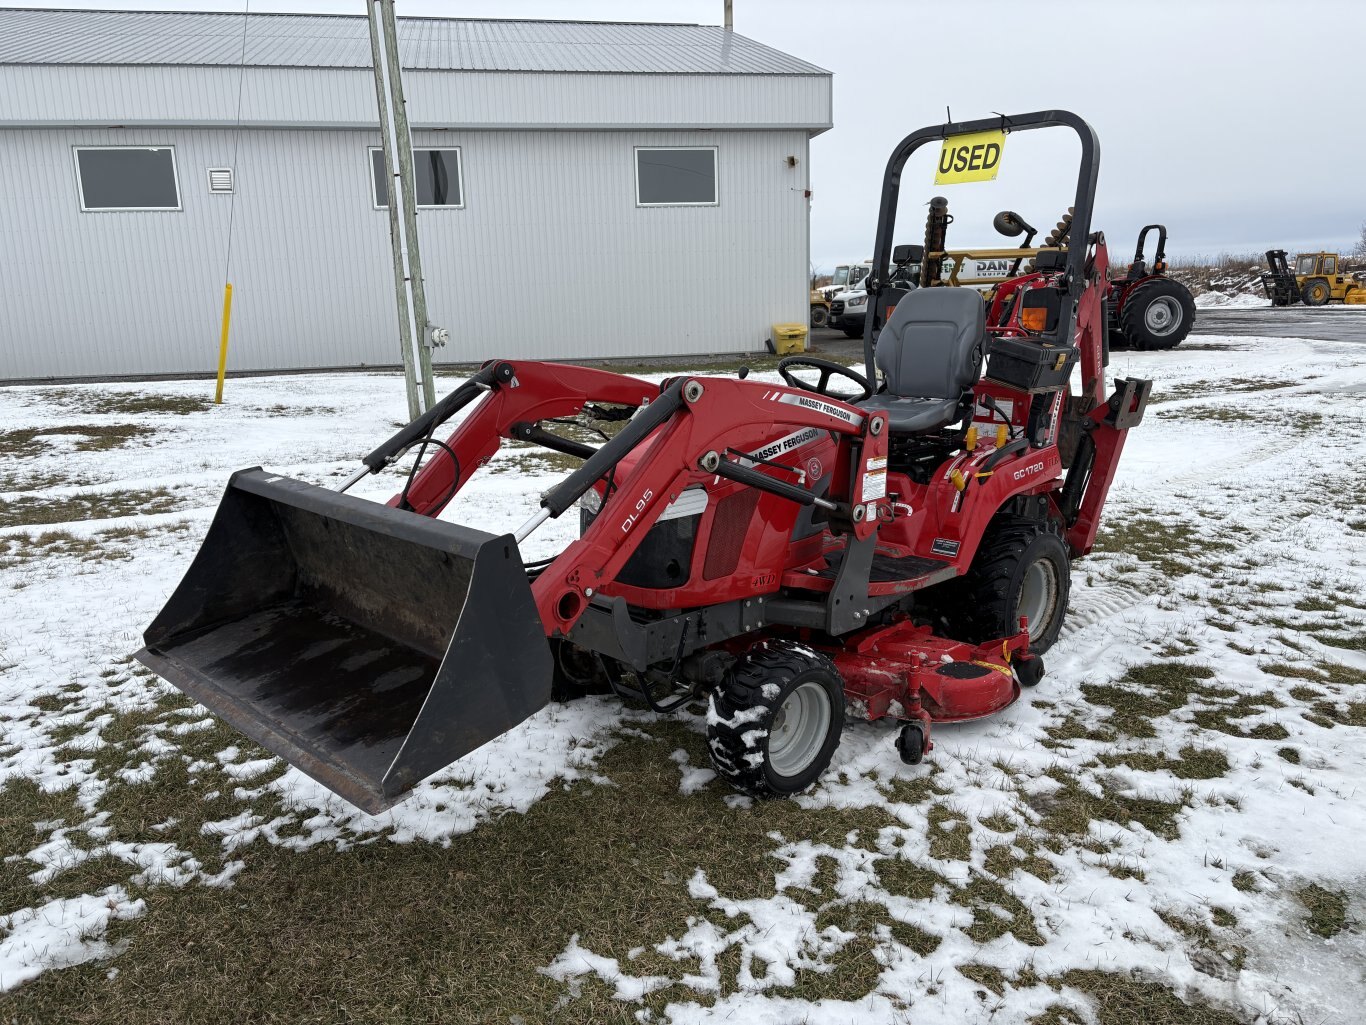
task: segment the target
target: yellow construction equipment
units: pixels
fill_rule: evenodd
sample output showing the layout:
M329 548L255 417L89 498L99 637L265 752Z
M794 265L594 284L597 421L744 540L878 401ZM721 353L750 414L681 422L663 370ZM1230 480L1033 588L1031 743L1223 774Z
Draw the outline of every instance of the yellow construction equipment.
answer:
M1354 274L1344 271L1339 254L1330 252L1300 253L1295 259L1292 272L1285 250L1272 250L1265 253L1270 271L1262 276L1263 285L1273 306L1288 306L1300 302L1308 306L1322 306L1332 302L1342 302L1353 305L1366 304L1366 276L1359 272Z

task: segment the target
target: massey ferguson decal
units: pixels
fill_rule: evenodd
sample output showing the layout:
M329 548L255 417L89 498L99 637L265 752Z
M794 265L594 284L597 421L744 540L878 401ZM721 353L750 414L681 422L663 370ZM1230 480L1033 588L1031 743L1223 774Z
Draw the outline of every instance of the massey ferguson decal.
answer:
M861 426L863 422L862 417L842 407L823 400L816 396L782 391L773 393L774 400L782 404L797 405L829 415L855 427Z
M741 465L752 465L756 462L771 460L816 440L823 435L822 430L812 427L798 429L788 435L769 443L740 459ZM819 465L818 460L812 460Z

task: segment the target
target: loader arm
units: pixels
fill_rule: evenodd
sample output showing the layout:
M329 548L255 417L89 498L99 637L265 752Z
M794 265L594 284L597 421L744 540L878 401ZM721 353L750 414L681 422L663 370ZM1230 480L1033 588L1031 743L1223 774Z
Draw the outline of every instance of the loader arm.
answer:
M707 377L696 394L639 443L626 444L626 430L595 453L603 472L582 477L582 469L541 498L555 517L587 487L613 471L627 454L644 446L629 472L616 483L591 527L537 576L532 588L546 635L568 634L598 588L615 579L658 517L686 486L712 477L698 463L709 452L721 453L748 435L761 440L805 426L858 436L865 431L864 413L842 402L755 381ZM445 442L456 460L445 454L434 456L414 477L407 491L407 506L421 515L436 515L512 433L515 425L577 414L591 402L649 408L649 402L666 402L672 388L598 370L533 362L515 362L510 381L497 384ZM885 455L886 435L868 437L866 458ZM864 462L849 473L849 494L860 494ZM872 533L872 518L855 527L856 535ZM577 492L566 500L560 496L565 487ZM402 492L388 503L400 507Z

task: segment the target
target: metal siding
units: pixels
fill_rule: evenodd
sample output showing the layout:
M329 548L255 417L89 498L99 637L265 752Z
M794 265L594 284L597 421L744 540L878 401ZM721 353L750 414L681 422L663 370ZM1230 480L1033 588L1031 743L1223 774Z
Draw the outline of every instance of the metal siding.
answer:
M807 132L571 132L450 131L417 133L416 144L461 147L466 209L419 212L431 318L453 330L443 361L473 361L495 356L566 358L745 351L760 347L772 322L807 320ZM0 243L13 255L0 286L5 313L0 339L0 379L210 371L216 358L229 197L209 194L206 169L231 164L232 132L209 129L0 129ZM243 130L239 147L232 279L235 290L230 368L240 370L396 363L397 343L386 217L373 208L366 152L377 132ZM74 144L175 145L183 213L81 213L70 151ZM633 154L636 145L717 145L720 204L716 207L636 208Z
M623 75L411 72L404 77L410 120L414 126L561 128L616 127L789 127L820 131L832 124L828 76ZM134 125L228 125L235 121L239 71L228 67L98 67L0 66L1 126ZM246 125L305 127L369 127L377 123L373 79L370 71L247 69L243 86L242 117Z
M485 71L747 74L825 74L823 69L718 26L595 22L398 18L399 54L404 68ZM238 65L243 59L243 15L205 12L58 11L0 9L0 63L45 64ZM372 63L366 18L362 15L248 14L245 63L254 66L367 68Z

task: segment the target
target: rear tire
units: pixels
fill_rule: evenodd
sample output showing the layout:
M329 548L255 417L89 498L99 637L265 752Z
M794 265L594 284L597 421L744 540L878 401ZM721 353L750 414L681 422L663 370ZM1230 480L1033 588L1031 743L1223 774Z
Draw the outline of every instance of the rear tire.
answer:
M811 328L823 328L827 326L829 318L829 312L827 307L823 305L812 305L810 308L810 318L809 323Z
M1326 306L1331 297L1331 288L1328 282L1322 279L1315 279L1306 283L1301 294L1301 299L1304 305L1312 307Z
M769 642L752 650L733 667L727 678L711 693L707 718L707 737L711 761L719 776L744 793L760 798L790 796L808 788L827 768L841 737L845 707L842 679L829 659L803 646L785 642Z
M1055 643L1065 619L1070 588L1070 556L1055 523L1011 518L993 521L966 575L946 585L939 613L949 637L976 644L1016 634L1020 615L1029 616L1030 653L1043 654Z
M1119 328L1132 348L1147 350L1169 350L1180 344L1190 332L1195 320L1195 306L1193 298L1186 287L1170 278L1161 277L1151 279L1134 287L1125 300L1119 316Z

